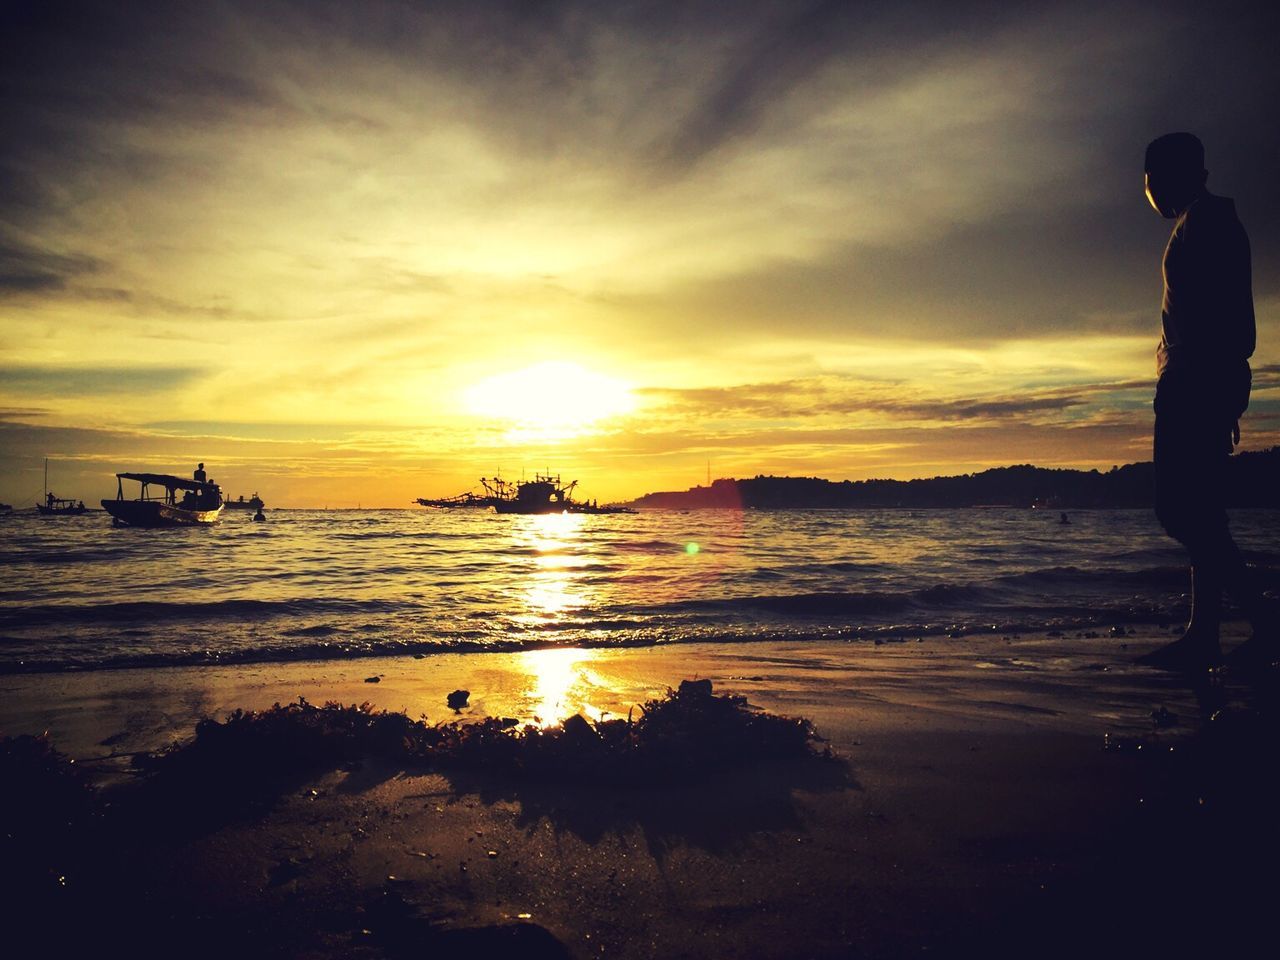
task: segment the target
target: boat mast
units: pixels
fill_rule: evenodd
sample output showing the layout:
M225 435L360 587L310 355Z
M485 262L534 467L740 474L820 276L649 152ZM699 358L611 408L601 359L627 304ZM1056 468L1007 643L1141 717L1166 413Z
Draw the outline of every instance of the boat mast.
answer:
M48 468L48 458L46 457L44 461L44 499L47 500L48 492L47 476Z

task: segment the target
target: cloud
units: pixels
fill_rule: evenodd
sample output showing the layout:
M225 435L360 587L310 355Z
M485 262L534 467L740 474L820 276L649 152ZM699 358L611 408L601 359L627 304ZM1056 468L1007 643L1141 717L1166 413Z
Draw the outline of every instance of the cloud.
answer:
M68 396L83 397L156 393L186 386L205 372L198 367L149 367L0 365L0 392L18 395L29 393L41 396Z
M0 297L64 290L74 279L94 273L102 267L102 262L91 256L55 252L38 246L25 244L13 238L7 238L0 231Z
M10 407L0 407L0 422L25 422L31 419L36 419L48 416L54 412L51 408L32 406L14 406Z
M878 417L906 423L933 422L987 422L1014 420L1044 423L1046 415L1067 414L1077 409L1095 405L1119 393L1136 390L1149 391L1150 383L1142 380L1079 384L1064 388L1032 388L1022 395L967 396L938 390L933 397L921 385L890 382L875 383L853 378L827 378L704 388L644 388L637 392L660 401L656 414L694 419L715 418L735 422L755 420L784 421L806 430L814 418ZM1055 417L1058 422L1067 423L1073 418Z
M891 455L922 470L949 453L977 463L976 442L991 427L1062 460L1100 458L1140 437L1157 320L1159 257L1169 227L1143 205L1137 168L1145 139L1171 128L1199 129L1210 146L1211 183L1236 196L1254 242L1263 364L1277 321L1264 296L1280 290L1280 180L1274 177L1272 14L1204 5L796 2L602 4L582 2L225 2L213 4L9 4L0 15L0 125L0 281L3 402L43 406L49 423L92 424L204 443L310 442L289 425L342 424L330 442L353 457L484 458L630 456L609 444L640 437L673 463L704 439L782 463L818 456L825 436L841 471ZM458 416L457 397L486 376L558 358L650 387L651 417L572 444L502 450L503 426ZM840 420L885 434L843 442Z

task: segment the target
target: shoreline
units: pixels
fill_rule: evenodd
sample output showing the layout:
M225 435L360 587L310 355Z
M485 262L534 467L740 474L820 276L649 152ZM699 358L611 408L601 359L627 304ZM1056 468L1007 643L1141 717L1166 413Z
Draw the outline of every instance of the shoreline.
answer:
M49 733L57 748L82 760L112 752L151 750L188 735L203 717L221 718L234 709L256 710L304 697L312 702L369 703L434 722L509 715L523 722L550 722L580 711L594 721L604 712L615 717L693 676L711 678L717 689L744 695L766 710L814 712L839 726L842 691L855 706L869 697L914 709L952 711L994 721L1008 716L1054 718L1075 728L1082 721L1063 703L1036 705L1036 698L1088 700L1088 688L1099 681L1120 700L1110 704L1094 703L1093 723L1101 736L1109 722L1125 733L1136 723L1142 696L1158 688L1173 696L1178 683L1171 676L1130 662L1169 638L1155 627L1125 636L1050 636L1051 631L1011 638L983 634L902 639L688 641L617 647L542 647L515 651L493 650L312 660L0 674L0 734ZM445 693L461 688L473 691L467 709L457 714L445 707ZM1227 624L1224 647L1243 639L1244 624ZM1014 695L1005 708L996 697Z
M729 771L708 782L633 788L516 780L477 770L431 772L370 761L350 763L307 779L246 816L193 825L175 808L126 845L127 874L143 893L126 898L124 923L157 949L204 938L195 955L276 953L323 958L416 956L447 947L479 951L492 936L529 957L901 957L922 955L1071 956L1163 950L1251 934L1252 915L1225 933L1200 910L1206 902L1232 910L1249 902L1247 861L1264 861L1276 844L1253 832L1270 821L1252 807L1271 800L1208 775L1204 747L1209 705L1181 679L1132 663L1169 634L1153 632L1123 638L979 637L890 644L764 642L490 654L83 674L13 675L0 678L0 730L9 735L43 730L100 782L130 790L128 754L189 736L197 719L297 700L363 702L435 721L501 716L549 721L577 713L615 718L688 677L710 678L717 694L739 694L770 713L807 717L843 766L842 778L814 781L770 765ZM471 690L469 709L454 715L443 700L456 686Z
M1160 636L1189 614L1189 608L1157 619L1138 619L1114 610L1111 616L1094 615L1087 619L992 623L986 617L964 623L937 617L925 624L890 623L808 629L768 625L732 632L721 630L673 636L654 636L663 630L655 627L645 634L619 637L576 636L574 631L562 632L569 639L461 640L400 642L382 649L346 648L327 642L320 644L295 643L287 648L289 656L270 650L228 651L214 655L211 650L188 651L183 654L142 654L96 662L10 660L0 663L0 678L11 676L178 669L226 669L334 663L392 659L425 659L442 655L506 654L565 648L619 650L690 645L727 645L760 643L843 644L896 644L933 640L1021 640L1025 638L1096 639L1102 636ZM1224 639L1232 636L1233 624L1230 620L1223 623ZM338 628L326 628L326 633L339 633Z

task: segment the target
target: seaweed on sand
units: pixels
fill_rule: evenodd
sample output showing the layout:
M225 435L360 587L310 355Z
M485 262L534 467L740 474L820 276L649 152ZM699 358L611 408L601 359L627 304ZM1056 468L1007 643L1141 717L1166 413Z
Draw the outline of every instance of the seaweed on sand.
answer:
M78 868L96 837L103 812L101 797L69 758L55 750L46 736L0 737L0 896L12 907L32 899L55 895L80 881Z
M134 783L97 791L43 738L0 739L0 874L5 882L3 905L24 918L23 930L40 943L39 955L77 955L99 948L102 929L125 929L142 957L151 945L182 940L198 944L192 955L261 955L313 930L320 911L340 928L357 920L342 913L343 906L302 901L284 915L257 913L237 901L191 895L181 866L219 860L223 845L203 839L221 827L326 771L370 760L373 773L399 768L473 774L502 790L528 790L534 809L544 809L545 792L600 795L583 786L677 785L692 791L719 784L713 773L735 767L754 772L761 759L807 761L821 758L810 723L756 711L742 697L713 696L708 682L688 682L637 709L633 718L592 723L577 715L545 730L502 718L434 724L361 705L294 703L202 721L191 740L134 759L143 775ZM435 930L433 920L378 916L379 947L392 956L493 945L545 956L562 956L551 934L524 926L501 926L465 937ZM603 804L594 815L617 816L615 805ZM682 807L665 815L678 819Z
M510 718L431 724L399 713L375 710L369 703L346 706L332 702L318 707L304 700L259 711L236 711L224 721L202 720L193 740L139 759L139 765L165 778L251 781L266 791L282 780L366 758L419 767L483 770L541 779L627 784L689 781L735 765L767 759L816 758L814 730L808 720L778 716L750 708L744 696L714 696L709 681L689 681L639 708L640 717L592 723L575 715L550 728L522 726Z

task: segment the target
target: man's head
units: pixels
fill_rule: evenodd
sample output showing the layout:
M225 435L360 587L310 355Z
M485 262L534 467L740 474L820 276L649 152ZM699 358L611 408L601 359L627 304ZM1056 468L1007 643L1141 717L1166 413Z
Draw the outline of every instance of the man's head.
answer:
M1153 208L1165 218L1177 218L1204 190L1208 173L1205 169L1203 144L1195 135L1185 132L1176 132L1159 137L1147 146L1144 163L1146 195Z

